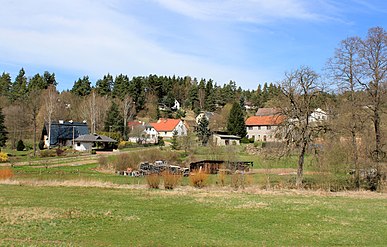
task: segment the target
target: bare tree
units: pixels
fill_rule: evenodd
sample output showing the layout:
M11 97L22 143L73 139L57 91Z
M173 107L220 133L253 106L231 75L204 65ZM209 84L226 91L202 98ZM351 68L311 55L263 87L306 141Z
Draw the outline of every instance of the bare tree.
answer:
M51 132L51 126L53 119L54 114L58 104L58 100L59 96L55 86L51 85L44 91L43 95L44 107L44 119L48 124L48 148L50 148Z
M318 103L318 96L322 90L317 73L307 67L302 67L290 73L285 73L285 79L280 83L281 93L277 102L278 106L281 110L281 115L285 116L285 120L282 127L280 129L284 134L284 138L287 142L287 146L292 150L298 150L298 164L296 184L299 188L302 186L304 166L304 160L308 145L312 143L314 137L318 136L321 131L326 131L325 122L311 121L310 117Z
M26 101L29 114L30 114L33 125L33 146L34 156L36 156L37 136L36 132L37 130L37 119L41 105L41 91L39 90L34 90L30 92Z
M135 104L131 96L127 95L119 102L119 104L121 109L124 122L123 130L124 132L124 140L127 140L127 128L128 120L133 118L133 117L136 112L135 108Z
M363 105L360 91L362 86L357 82L362 81L361 64L359 58L359 50L361 43L361 39L357 37L351 37L342 41L337 49L336 49L334 57L328 61L328 69L330 73L330 76L336 84L342 97L338 109L338 114L341 121L336 121L337 131L341 132L340 134L344 136L350 136L351 142L352 160L355 170L355 183L357 188L360 189L359 160L359 153L357 139L363 126L364 119L362 109Z
M377 27L369 29L368 34L365 40L362 40L360 47L359 54L362 64L364 79L358 81L365 89L369 99L369 108L371 111L372 120L374 128L375 140L375 149L372 153L372 158L377 164L377 168L379 172L379 162L384 158L385 154L382 149L381 121L382 109L385 99L387 79L387 33L382 27Z

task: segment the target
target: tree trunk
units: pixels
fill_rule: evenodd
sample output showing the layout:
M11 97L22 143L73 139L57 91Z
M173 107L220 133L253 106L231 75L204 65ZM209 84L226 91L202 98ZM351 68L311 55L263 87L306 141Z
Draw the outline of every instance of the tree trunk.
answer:
M352 142L353 156L353 160L355 168L355 184L358 191L360 188L360 175L358 158L358 154L356 138L356 134L355 127L353 127L351 131Z
M35 115L33 119L34 134L33 147L33 151L35 157L36 155L36 132L37 126L36 122L36 118Z
M299 155L298 164L297 176L296 180L296 184L297 188L301 188L302 186L303 178L304 160L305 153L306 151L307 142L304 138L302 145L301 151Z

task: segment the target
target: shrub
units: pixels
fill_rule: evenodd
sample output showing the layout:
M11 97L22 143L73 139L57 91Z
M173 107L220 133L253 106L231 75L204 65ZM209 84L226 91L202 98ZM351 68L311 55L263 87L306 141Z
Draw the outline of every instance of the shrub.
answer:
M117 155L113 161L113 165L114 165L116 171L121 171L125 170L130 167L132 168L136 167L140 160L138 153L123 153L118 155Z
M240 144L241 143L247 144L250 143L250 139L246 138L248 137L244 137L240 140Z
M164 184L164 188L167 189L171 190L175 188L177 186L181 179L181 175L171 174L173 173L167 172L163 172L162 175Z
M159 189L159 187L161 180L159 175L157 174L151 174L146 176L146 180L149 187L149 188L154 189Z
M2 168L4 169L0 169L0 180L3 180L11 178L13 176L13 172L12 171L10 168Z
M94 149L92 149L90 153L94 155L96 154L96 150Z
M98 158L98 162L100 166L100 167L105 168L109 167L108 166L108 158L105 156L101 156Z
M44 141L42 140L40 140L38 146L39 149L42 150L44 149Z
M25 146L22 140L19 140L17 143L17 148L16 146L17 151L23 151L25 147Z
M41 150L40 152L40 156L43 157L55 157L56 153L56 150L49 149L47 150Z
M200 170L199 171L195 171L189 176L191 185L197 188L202 188L206 185L209 175L206 173Z
M65 151L59 148L58 148L54 151L56 151L56 155L58 156L62 156L63 155Z
M222 187L226 185L226 180L227 172L225 171L219 171L218 174L219 183Z
M6 153L0 152L0 162L7 162L8 160L8 155Z

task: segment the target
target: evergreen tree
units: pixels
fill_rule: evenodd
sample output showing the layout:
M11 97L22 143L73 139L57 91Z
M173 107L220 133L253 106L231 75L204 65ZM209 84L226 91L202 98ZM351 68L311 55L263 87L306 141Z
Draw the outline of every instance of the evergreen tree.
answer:
M3 72L0 78L0 96L8 96L10 92L11 86L12 84L10 74L8 73Z
M12 101L25 97L27 93L27 77L25 76L25 72L23 68L19 71L19 73L17 77L16 77L14 82L12 85L10 97Z
M0 147L4 147L8 138L7 137L8 132L6 130L5 124L4 122L5 118L3 114L2 113L2 108L0 108Z
M91 83L88 76L84 76L82 79L80 78L76 81L75 81L72 89L71 90L72 93L78 96L85 96L90 94L91 92Z
M28 91L30 92L36 90L40 90L45 89L47 85L46 84L43 77L40 76L40 74L35 74L30 80L28 86Z
M108 72L108 74L103 76L103 79L98 80L96 83L96 91L99 95L103 96L106 95L110 95L112 91L112 87L114 82L113 81L113 77Z
M119 132L122 134L123 132L124 122L122 116L122 115L117 104L113 101L111 106L106 117L105 124L105 131Z
M129 79L127 75L119 74L121 75L116 76L112 92L113 97L116 98L123 99L129 92L129 83L130 85Z
M198 125L197 134L198 137L202 144L202 145L206 145L208 142L210 134L209 126L209 122L206 116L203 116L199 121Z
M178 132L175 130L173 133L173 135L171 141L171 147L173 150L177 150L178 148Z
M247 133L245 125L244 116L244 112L240 105L240 103L236 102L234 102L231 109L227 124L227 129L230 134L240 136L241 138L245 137Z
M213 82L211 79L207 82L205 91L206 93L205 108L207 111L211 111L211 112L216 110L216 101L213 84Z
M50 74L48 71L45 71L43 75L43 79L45 83L45 85L44 89L46 89L51 85L55 86L56 87L58 83L57 82L55 77L55 73Z

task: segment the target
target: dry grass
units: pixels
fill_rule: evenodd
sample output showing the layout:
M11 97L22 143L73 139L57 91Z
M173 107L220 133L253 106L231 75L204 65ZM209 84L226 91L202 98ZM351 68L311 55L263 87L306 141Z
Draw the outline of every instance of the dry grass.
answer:
M163 180L164 184L164 188L167 189L171 190L175 188L178 185L181 180L181 175L172 174L172 173L166 171L162 173Z
M13 173L11 169L9 168L3 168L1 169L0 170L0 180L4 180L9 179L13 177Z
M149 188L154 189L159 189L161 181L160 176L161 175L155 174L151 174L146 176L146 180L149 187Z
M195 187L196 188L202 188L205 186L206 186L209 175L209 174L206 173L200 170L192 172L189 178L191 185Z

